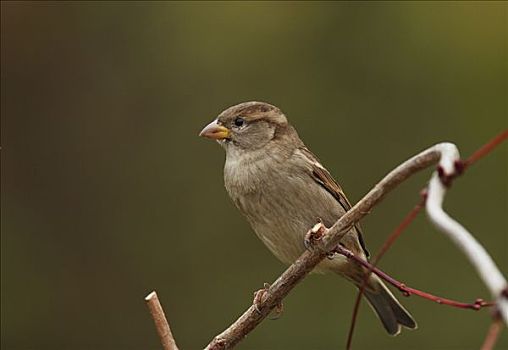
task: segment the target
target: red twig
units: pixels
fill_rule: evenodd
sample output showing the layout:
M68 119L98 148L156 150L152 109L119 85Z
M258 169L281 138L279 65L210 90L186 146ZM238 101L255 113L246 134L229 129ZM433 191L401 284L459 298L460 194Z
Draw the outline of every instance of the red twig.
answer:
M392 233L384 243L376 257L373 260L372 265L375 267L379 261L398 238L402 233L416 217L420 211L424 208L425 203L426 195L425 191L422 191L422 197L420 201L407 215L399 225ZM368 279L368 275L365 279L365 283Z
M361 289L359 291L356 298L353 310L350 328L349 329L347 341L346 346L346 350L350 350L352 345L352 341L356 324L357 317L362 297L363 292L362 289L364 289L365 282L364 282Z
M499 144L504 141L508 138L508 129L502 132L492 139L479 149L475 152L466 160L464 165L466 166L466 167L471 165L486 155L494 148Z
M492 322L490 326L483 344L482 345L481 350L492 350L494 347L496 343L500 333L502 326L502 322L500 317L498 317L494 316Z
M371 266L366 274L358 293L354 305L351 323L348 335L346 349L351 349L352 341L353 336L360 304L362 299L362 296L367 285L368 279L379 261L392 245L395 241L409 225L414 219L424 206L426 195L424 191L422 191L422 197L420 201L406 216L396 229L392 233L384 243L378 254L372 261Z
M359 291L356 298L353 310L352 317L347 339L346 348L348 350L350 350L352 345L352 341L356 324L357 317L362 297L363 291L365 287L366 282L363 282L362 287Z
M366 268L369 269L383 280L400 290L405 296L416 295L429 300L442 304L464 309L480 310L482 307L494 306L494 302L487 302L482 299L476 299L474 303L465 303L441 297L406 286L405 284L395 279L379 269L375 267L368 262L356 256L350 251L341 246L337 246L335 252L344 256L352 260Z

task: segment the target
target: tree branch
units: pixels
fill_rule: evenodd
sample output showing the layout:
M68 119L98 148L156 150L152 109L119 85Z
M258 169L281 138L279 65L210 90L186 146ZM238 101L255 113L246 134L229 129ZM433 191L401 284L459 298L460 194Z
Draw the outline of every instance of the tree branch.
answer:
M433 146L404 162L388 174L354 206L341 217L327 232L322 238L318 249L306 250L267 290L262 301L255 306L251 306L229 327L213 339L206 349L223 349L230 348L239 342L261 322L303 278L334 248L353 225L367 215L384 197L388 193L405 180L415 173L422 170L438 161L442 150L442 144Z
M155 290L145 297L145 299L148 307L155 324L157 332L161 341L164 350L178 350L177 346L171 331L170 327L156 293Z

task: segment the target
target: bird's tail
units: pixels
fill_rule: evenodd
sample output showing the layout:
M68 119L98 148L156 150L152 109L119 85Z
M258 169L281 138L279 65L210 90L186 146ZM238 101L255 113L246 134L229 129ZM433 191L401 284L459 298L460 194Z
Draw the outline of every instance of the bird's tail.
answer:
M364 294L369 303L382 323L384 327L389 334L394 336L400 333L401 325L409 329L416 329L417 325L415 321L408 311L403 307L382 281L377 276L373 275L369 279L368 288L364 289Z

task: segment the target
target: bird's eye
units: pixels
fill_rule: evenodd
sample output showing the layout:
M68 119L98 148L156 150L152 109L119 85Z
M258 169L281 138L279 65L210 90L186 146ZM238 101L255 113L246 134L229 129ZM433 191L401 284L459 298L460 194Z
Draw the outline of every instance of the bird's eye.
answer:
M234 121L235 126L239 127L243 126L245 122L243 118L241 117L237 117Z

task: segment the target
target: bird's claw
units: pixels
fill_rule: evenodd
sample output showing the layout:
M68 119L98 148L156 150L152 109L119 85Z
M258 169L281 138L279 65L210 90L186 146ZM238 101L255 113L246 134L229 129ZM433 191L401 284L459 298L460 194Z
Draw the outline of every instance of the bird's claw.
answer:
M261 309L260 311L259 305L265 300L265 296L271 284L265 283L263 284L263 288L258 290L254 292L253 305L255 308L257 312L261 314Z
M261 311L259 307L261 303L265 301L265 297L267 292L271 285L267 283L263 283L263 288L256 291L254 293L253 305L256 311L261 315ZM281 301L274 309L274 316L269 318L272 320L278 319L281 315L283 311L283 305Z
M318 223L315 224L305 235L304 240L304 244L307 249L311 249L314 245L316 241L318 241L325 235L328 230L328 228L326 227L321 219L318 219Z

